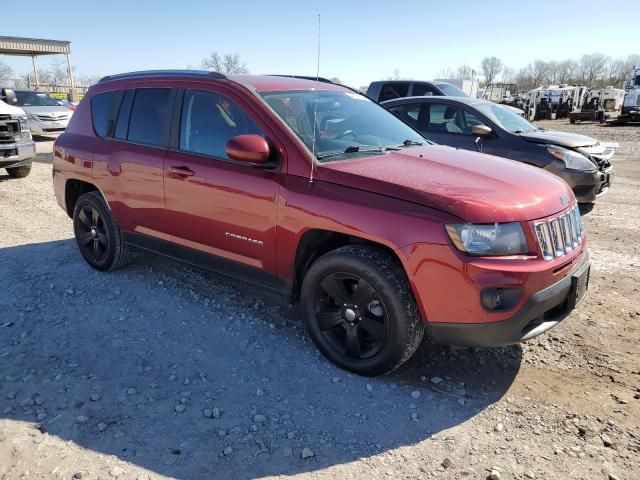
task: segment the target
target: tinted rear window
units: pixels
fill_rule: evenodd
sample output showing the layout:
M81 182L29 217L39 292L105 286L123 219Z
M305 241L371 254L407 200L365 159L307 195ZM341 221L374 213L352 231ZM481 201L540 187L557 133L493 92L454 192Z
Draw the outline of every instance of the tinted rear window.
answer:
M118 91L111 91L97 94L91 99L91 103L92 121L96 134L101 137L107 137L111 132L111 115L116 102L118 98Z
M395 83L387 83L383 85L381 93L378 101L381 102L401 97L406 97L408 94L409 86L410 82L397 82Z
M128 140L149 145L160 146L167 146L171 112L170 110L171 104L171 88L144 88L136 90L129 122L128 136Z
M131 109L135 92L134 90L127 90L122 101L118 115L116 125L114 136L119 139L127 139Z

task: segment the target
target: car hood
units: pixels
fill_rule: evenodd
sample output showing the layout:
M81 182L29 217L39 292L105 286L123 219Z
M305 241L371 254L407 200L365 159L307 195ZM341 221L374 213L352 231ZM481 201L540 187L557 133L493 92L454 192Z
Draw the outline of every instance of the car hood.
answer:
M501 106L508 110L509 110L518 115L523 117L525 113L524 110L509 105L501 104Z
M1 100L0 101L0 114L7 114L16 116L20 116L25 114L25 113L21 108L10 105Z
M28 113L39 115L60 116L62 117L67 116L71 116L73 112L66 107L62 106L22 106L21 108L25 110Z
M572 149L597 145L599 141L594 138L578 134L558 131L548 131L537 131L522 133L519 136L527 141L542 144L549 144L572 148Z
M498 157L437 145L415 147L373 156L323 164L318 167L319 179L406 200L453 214L467 222L482 223L521 221L528 221L552 215L567 207L567 199L573 200L573 192L561 179L541 169Z

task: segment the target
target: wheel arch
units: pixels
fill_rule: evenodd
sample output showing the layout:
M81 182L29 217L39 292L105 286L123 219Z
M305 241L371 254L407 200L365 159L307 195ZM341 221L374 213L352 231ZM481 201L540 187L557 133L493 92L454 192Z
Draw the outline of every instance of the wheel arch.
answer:
M406 269L397 252L387 245L361 237L334 231L319 229L308 229L301 237L298 243L294 261L293 278L289 295L289 302L294 303L299 302L302 283L306 273L315 260L327 253L347 245L363 245L372 246L384 251L394 258L406 273Z
M65 184L65 209L69 217L72 218L76 203L80 196L91 191L97 191L103 198L108 205L106 198L101 191L95 184L81 180L71 178L67 180Z

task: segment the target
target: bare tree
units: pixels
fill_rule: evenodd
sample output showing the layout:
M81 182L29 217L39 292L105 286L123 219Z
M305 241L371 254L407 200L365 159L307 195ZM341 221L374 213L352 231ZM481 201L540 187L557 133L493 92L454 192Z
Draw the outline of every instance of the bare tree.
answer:
M50 67L48 70L49 76L49 83L57 85L67 85L68 81L68 74L66 61L59 59L57 60L52 60Z
M448 67L440 70L437 78L444 79L451 79L456 78L456 74L452 68Z
M559 75L559 62L555 61L546 62L547 67L546 78L546 82L550 84L555 84L559 83L558 79Z
M472 77L473 73L473 68L467 64L463 64L463 65L458 66L456 70L456 76L452 78L461 79L468 79Z
M531 73L533 83L537 86L539 86L544 83L549 75L549 67L548 63L540 59L536 59L532 64L529 64L527 68L529 68Z
M580 58L579 65L580 78L583 83L590 86L603 77L606 69L607 57L600 53L593 53L591 54L585 54Z
M486 57L482 60L481 65L486 84L491 84L503 68L503 61L493 55L492 57Z
M613 86L617 85L622 84L628 73L624 60L620 59L612 60L614 59L609 59L606 66L606 77L603 82L604 84Z
M500 78L500 82L504 84L508 83L511 81L514 74L514 70L510 67L504 66L501 72Z
M556 82L560 84L565 84L574 83L576 74L578 68L578 64L574 60L569 59L557 62L556 73Z
M249 71L245 63L241 61L239 54L226 54L222 56L213 50L209 56L202 60L201 67L205 70L215 71L226 74L248 74Z
M102 77L102 75L82 74L74 75L75 83L80 86L90 86L96 84Z
M12 68L4 62L0 62L0 82L5 82L13 78L14 72Z

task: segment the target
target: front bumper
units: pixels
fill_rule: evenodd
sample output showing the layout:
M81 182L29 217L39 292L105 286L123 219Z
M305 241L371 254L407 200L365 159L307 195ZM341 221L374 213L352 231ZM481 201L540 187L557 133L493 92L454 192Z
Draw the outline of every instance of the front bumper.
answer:
M614 174L614 170L612 165L601 167L597 170L592 172L586 172L567 169L561 161L550 163L545 169L555 174L564 180L570 187L579 203L590 203L607 193L612 183Z
M589 254L586 250L583 257L563 279L543 289L532 295L512 318L502 321L482 323L426 323L428 336L435 343L459 346L494 347L516 344L533 338L545 332L559 324L575 307L574 298L576 278L584 278L588 273L590 266Z
M66 129L68 125L69 120L57 121L35 121L29 118L28 125L33 135L57 135L63 133Z
M608 192L613 180L613 166L610 166L605 169L590 173L571 173L564 178L571 187L578 202L581 203L591 203Z
M31 140L8 144L0 144L0 168L8 168L17 167L29 164L36 155L35 141Z

